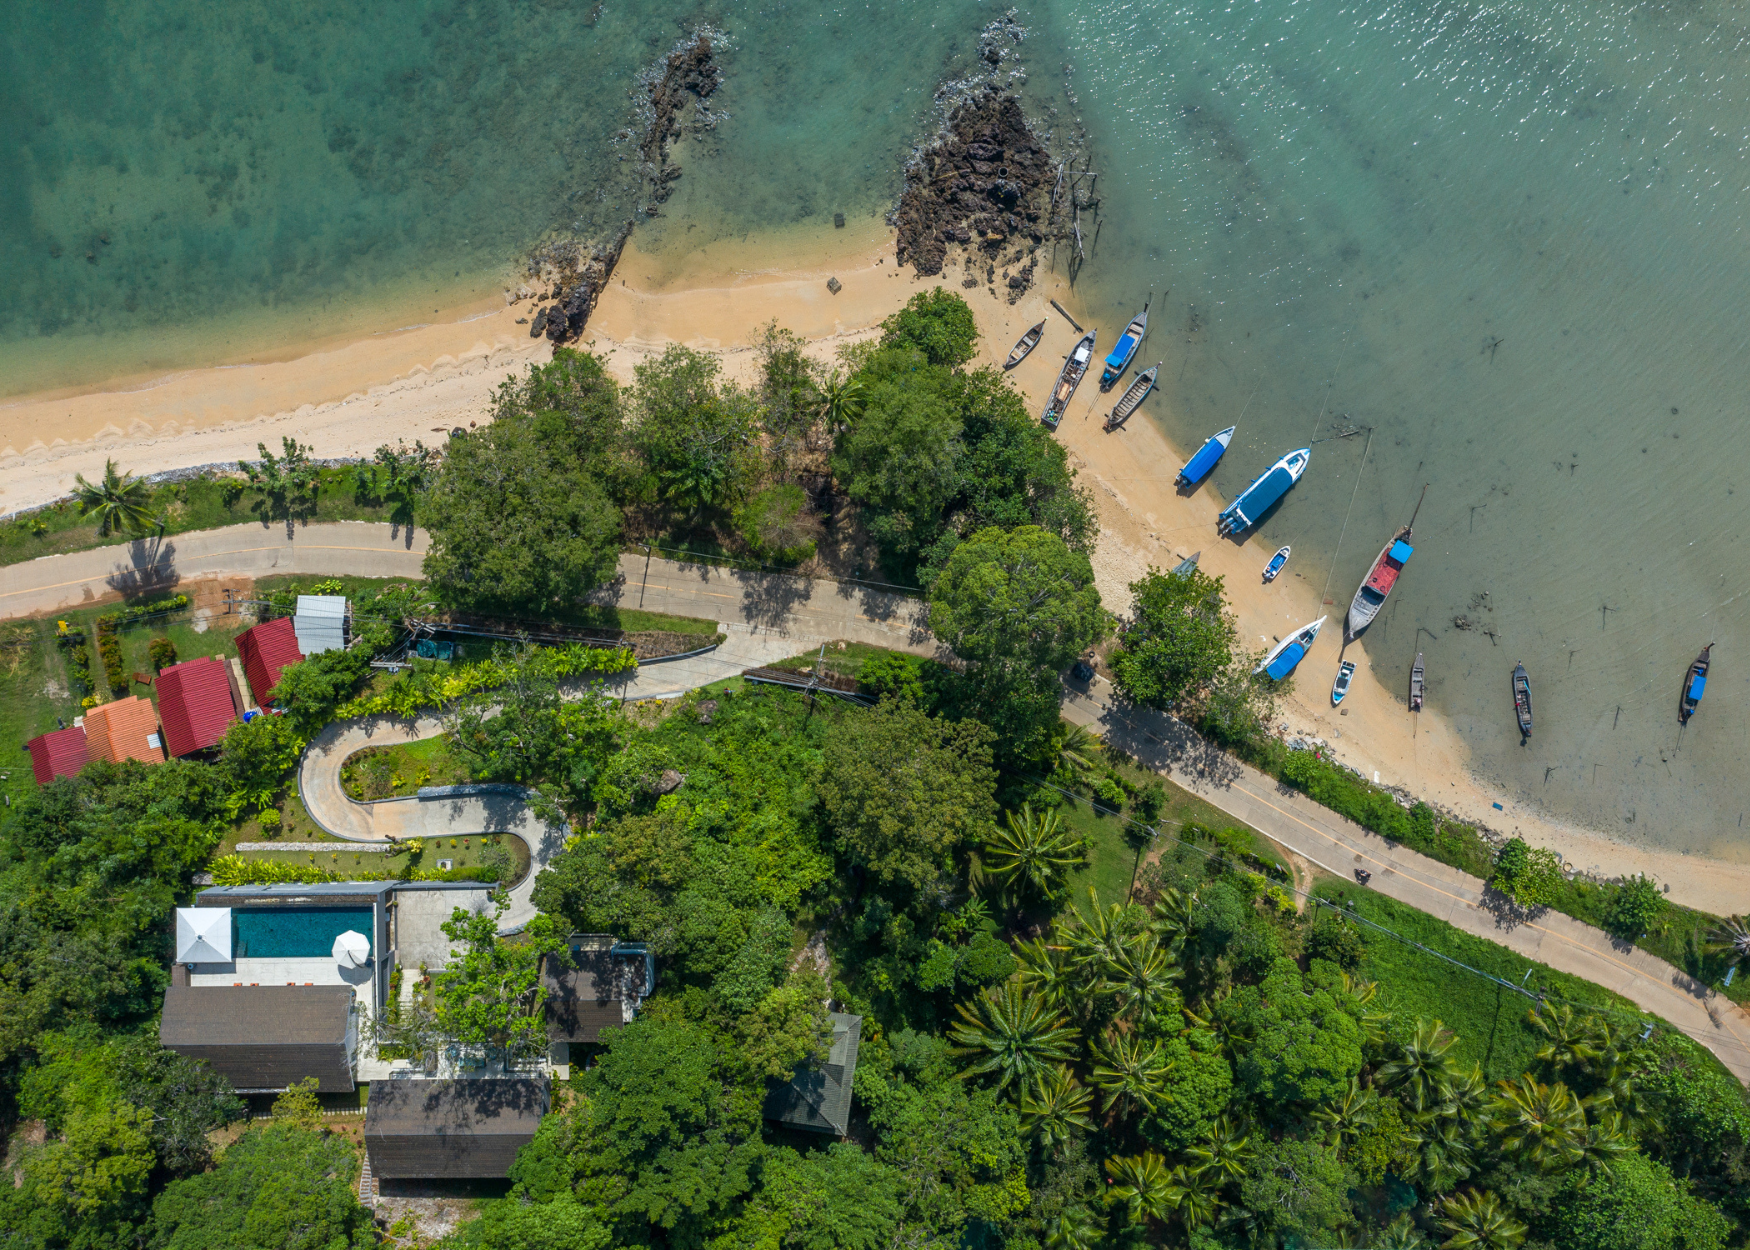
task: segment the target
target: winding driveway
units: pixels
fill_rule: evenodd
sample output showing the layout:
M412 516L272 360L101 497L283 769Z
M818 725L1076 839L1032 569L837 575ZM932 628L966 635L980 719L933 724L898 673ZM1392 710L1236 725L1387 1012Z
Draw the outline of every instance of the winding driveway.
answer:
M1297 855L1346 879L1357 866L1373 872L1371 888L1544 964L1611 988L1706 1045L1741 1080L1750 1083L1750 1014L1667 963L1558 913L1521 920L1492 911L1481 881L1371 833L1212 748L1171 717L1124 708L1100 679L1068 690L1063 714L1098 730L1133 755ZM596 597L621 606L717 620L728 640L709 655L643 666L614 687L626 699L669 697L835 640L859 641L926 654L935 651L918 601L868 587L637 557L622 557L620 578ZM0 618L33 614L202 576L260 576L272 573L418 577L425 537L366 522L304 526L288 539L282 527L243 526L180 535L159 546L141 543L58 556L0 568ZM356 804L341 791L338 772L345 757L362 747L412 741L442 731L434 717L409 723L376 718L331 726L308 747L298 778L311 817L336 836L362 841L488 832L515 832L531 847L531 872L513 891L507 929L527 923L534 878L563 845L564 831L540 821L517 795L501 793Z

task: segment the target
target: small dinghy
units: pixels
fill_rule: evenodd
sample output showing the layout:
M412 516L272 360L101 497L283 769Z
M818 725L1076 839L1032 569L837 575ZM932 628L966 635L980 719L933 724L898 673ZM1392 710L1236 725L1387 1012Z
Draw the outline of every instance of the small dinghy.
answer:
M1109 389L1123 375L1139 347L1146 330L1148 319L1148 304L1130 323L1107 358L1100 380L1100 387L1103 392Z
M1532 733L1533 720L1531 690L1529 679L1522 662L1517 662L1512 677L1515 710L1518 726L1523 737L1529 738Z
M1042 418L1045 426L1052 431L1056 430L1090 363L1097 333L1091 329L1079 339L1066 359Z
M1263 571L1263 582L1268 583L1273 582L1282 570L1291 554L1291 547L1286 545L1277 551Z
M1424 697L1425 673L1422 653L1418 653L1411 671L1409 705L1412 712L1418 712L1422 709Z
M1121 427L1153 389L1160 365L1156 365L1138 373L1107 417L1104 428L1108 431Z
M1300 480L1310 459L1310 448L1304 448L1287 453L1250 484L1218 517L1218 533L1224 536L1238 535L1249 528Z
M1026 357L1041 340L1047 323L1042 320L1021 336L1009 353L1003 367L1006 370L1012 369L1022 362Z
M1709 669L1711 648L1714 644L1710 642L1702 651L1687 671L1680 702L1680 724L1685 724L1697 710L1704 694L1707 675Z
M1332 688L1331 699L1334 706L1341 703L1349 690L1356 667L1355 662L1344 660L1341 664Z
M1201 551L1194 553L1171 570L1171 576L1187 576L1196 570L1200 559Z
M1327 617L1322 616L1316 620L1302 627L1281 642L1265 656L1263 661L1253 669L1254 674L1262 672L1274 680L1280 681L1292 673L1307 653Z
M1237 427L1228 427L1209 438L1180 471L1175 480L1175 486L1186 487L1194 486L1210 473L1227 449Z

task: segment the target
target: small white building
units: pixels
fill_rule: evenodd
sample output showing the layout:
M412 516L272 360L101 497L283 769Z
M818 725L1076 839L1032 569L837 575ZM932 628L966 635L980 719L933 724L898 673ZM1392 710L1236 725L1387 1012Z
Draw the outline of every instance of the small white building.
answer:
M299 595L293 622L294 631L299 649L305 657L329 650L345 649L347 642L348 600L343 596L321 595Z

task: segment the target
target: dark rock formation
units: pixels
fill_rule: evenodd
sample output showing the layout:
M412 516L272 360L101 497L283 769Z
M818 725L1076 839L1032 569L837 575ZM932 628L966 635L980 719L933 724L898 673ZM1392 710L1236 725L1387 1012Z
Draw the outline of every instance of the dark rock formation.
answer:
M557 347L576 339L582 332L602 290L606 288L634 224L628 220L608 246L593 248L581 262L562 276L559 302L546 310L545 336Z
M956 106L936 143L923 151L906 171L906 184L893 220L898 232L897 259L925 277L940 274L950 245L963 244L982 259L993 261L1005 248L1029 250L1058 232L1052 221L1051 193L1057 177L1057 163L1028 125L1017 97L992 85ZM1030 282L1035 261L1030 257L1020 272L1021 286L1010 283L1016 299Z
M682 134L682 116L688 103L694 100L702 102L710 97L721 83L721 74L715 63L712 44L706 35L701 34L694 41L675 50L667 58L663 73L649 84L649 96L652 112L640 149L642 157L654 169L652 205L668 199L672 182L681 176L681 168L667 164L667 149L670 142Z

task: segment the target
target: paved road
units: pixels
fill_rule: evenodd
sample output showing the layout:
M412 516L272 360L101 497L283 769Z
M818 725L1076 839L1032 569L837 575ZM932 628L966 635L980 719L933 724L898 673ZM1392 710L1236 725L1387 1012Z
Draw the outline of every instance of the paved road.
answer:
M1111 702L1102 680L1089 690L1071 690L1064 715L1092 727L1195 793L1304 858L1344 878L1361 866L1374 873L1370 887L1544 964L1609 987L1709 1046L1739 1078L1750 1084L1750 1015L1667 964L1558 913L1518 922L1488 909L1482 882L1366 831L1222 754L1164 715L1129 716ZM629 699L670 696L833 640L861 641L928 654L934 649L917 601L882 591L782 575L750 573L629 556L621 560L621 577L596 598L627 607L717 620L729 639L715 653L694 659L644 667L616 688ZM52 557L0 569L0 617L52 610L126 589L166 585L195 576L294 573L416 577L425 546L423 533L396 533L383 524L335 523L304 527L288 540L282 527L243 526L179 535L157 549L146 543ZM407 726L379 722L333 726L312 746L299 776L312 817L338 835L361 840L467 831L516 831L528 841L539 869L561 846L563 832L543 825L513 796L431 802L408 800L366 806L346 800L337 783L340 761L362 744L404 741L438 732L435 720ZM509 924L526 923L534 872L515 893Z
M1063 708L1066 717L1089 727L1194 793L1320 867L1352 882L1356 867L1371 872L1370 888L1539 962L1609 988L1668 1021L1711 1049L1740 1080L1750 1083L1750 1014L1669 964L1565 915L1548 911L1531 920L1502 913L1485 898L1484 882L1400 845L1396 846L1215 749L1170 717L1118 707L1103 677L1071 690Z

